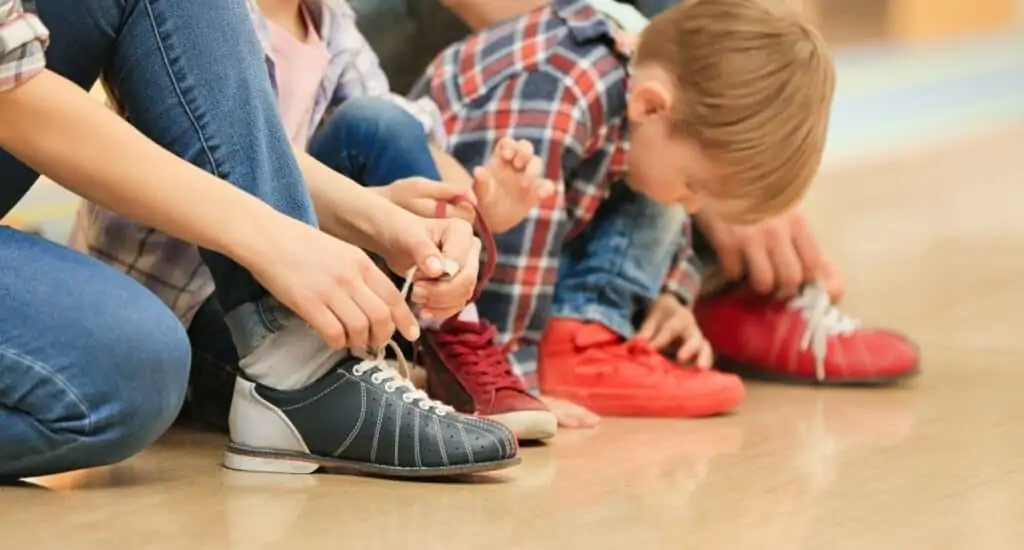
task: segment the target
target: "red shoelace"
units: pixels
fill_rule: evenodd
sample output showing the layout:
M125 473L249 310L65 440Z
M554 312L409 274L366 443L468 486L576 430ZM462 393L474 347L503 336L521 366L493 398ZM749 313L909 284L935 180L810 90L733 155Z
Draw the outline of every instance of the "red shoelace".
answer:
M436 332L435 342L445 356L454 363L456 368L463 372L483 390L496 390L504 388L524 391L522 381L514 372L506 357L506 352L495 340L497 332L495 327L485 322L466 322L452 320L445 323L441 329Z

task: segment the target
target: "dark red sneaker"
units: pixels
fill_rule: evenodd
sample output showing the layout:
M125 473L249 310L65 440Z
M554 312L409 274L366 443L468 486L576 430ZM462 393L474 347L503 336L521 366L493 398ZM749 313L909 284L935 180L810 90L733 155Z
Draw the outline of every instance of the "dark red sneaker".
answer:
M832 305L825 290L817 285L807 285L795 299L784 301L759 295L745 287L736 287L698 300L694 312L703 333L714 349L717 365L723 369L752 378L794 382L825 384L875 385L895 382L918 374L919 356L917 348L907 337L892 331L863 327Z
M482 416L501 423L510 428L520 440L541 440L553 437L557 431L557 418L538 398L528 393L522 380L514 373L503 348L496 343L496 329L485 322L466 322L453 319L446 322L437 330L425 330L422 339L420 361L427 370L427 391L431 397L450 405L460 412Z
M720 372L679 366L640 340L624 341L620 336L602 325L565 319L552 319L544 334L540 349L539 379L542 393L574 402L599 414L614 416L675 417L699 417L720 414L733 409L741 403L745 394L744 386L738 376Z

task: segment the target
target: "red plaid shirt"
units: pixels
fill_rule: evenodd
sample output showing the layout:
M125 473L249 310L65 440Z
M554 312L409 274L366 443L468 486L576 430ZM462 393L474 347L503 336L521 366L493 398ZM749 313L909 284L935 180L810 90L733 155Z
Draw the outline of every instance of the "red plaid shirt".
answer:
M497 237L498 263L495 275L478 302L482 315L498 325L500 342L507 346L513 364L528 378L536 369L536 347L549 315L563 244L590 222L615 181L621 180L627 172L628 129L625 116L629 58L615 48L615 30L584 0L558 0L542 8L477 33L441 52L413 92L413 97L430 96L441 110L450 152L465 166L483 165L498 140L506 136L531 141L545 163L545 175L557 183L557 193L535 209L522 224ZM668 280L688 300L692 298L696 272L686 261L691 255L687 249Z

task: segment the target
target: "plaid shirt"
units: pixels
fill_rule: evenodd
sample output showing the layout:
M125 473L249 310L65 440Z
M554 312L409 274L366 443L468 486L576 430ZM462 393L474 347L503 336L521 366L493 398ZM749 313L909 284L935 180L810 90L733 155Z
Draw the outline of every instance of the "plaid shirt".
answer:
M556 194L534 209L522 224L497 237L498 263L495 275L478 302L481 313L499 327L499 341L506 346L513 365L529 380L535 371L539 338L550 313L562 246L590 222L615 181L621 180L627 172L626 158L629 145L626 111L628 57L615 48L616 30L584 0L557 0L548 5L479 32L441 52L413 91L413 97L431 97L441 110L448 139L448 149L464 166L482 165L498 140L506 136L531 141L545 163L545 176L559 183ZM667 282L668 288L690 301L694 295L698 273L688 263L692 256L687 246Z
M45 67L45 49L49 39L49 32L35 14L25 12L21 0L0 0L0 91L11 89L41 72Z
M141 225L91 203L83 202L78 211L69 242L72 247L98 258L130 275L152 291L172 309L186 325L190 324L195 312L214 291L214 281L201 259L196 246ZM412 101L390 92L388 79L380 67L378 58L356 26L355 14L346 2L336 0L304 0L331 60L316 97L310 127L310 137L315 132L320 122L336 106L351 98L362 96L377 96L386 97L402 106L422 123L426 133L443 144L443 132L437 107L429 100ZM265 52L269 51L267 22L254 3L250 2L254 25ZM277 88L274 59L267 52L265 59L275 93Z

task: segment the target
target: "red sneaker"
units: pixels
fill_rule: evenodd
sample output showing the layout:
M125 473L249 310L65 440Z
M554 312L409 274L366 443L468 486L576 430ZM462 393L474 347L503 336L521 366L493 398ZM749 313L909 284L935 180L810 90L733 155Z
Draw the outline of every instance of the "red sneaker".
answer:
M557 418L539 399L527 392L522 380L514 373L503 349L495 341L496 329L485 322L466 322L453 319L446 322L438 330L425 330L421 344L422 362L428 371L427 390L431 397L450 405L460 412L479 415L500 422L510 428L520 440L541 440L553 437L557 431Z
M787 302L759 295L744 287L738 287L698 300L694 312L703 333L714 349L717 362L723 369L753 378L825 384L859 384L864 385L889 383L915 375L920 367L917 347L903 335L890 331L860 327L857 321L847 316L832 305L825 290L817 285L807 285L797 297Z
M697 417L720 414L735 408L744 399L745 389L737 376L712 370L705 371L679 366L640 340L623 341L621 337L602 325L565 319L551 319L541 342L539 376L542 393L575 402L600 414L612 416Z

